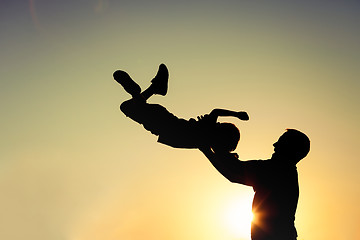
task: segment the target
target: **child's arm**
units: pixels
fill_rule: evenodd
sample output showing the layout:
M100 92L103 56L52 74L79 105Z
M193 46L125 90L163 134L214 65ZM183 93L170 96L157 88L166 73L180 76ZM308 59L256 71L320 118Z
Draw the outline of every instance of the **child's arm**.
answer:
M241 120L249 120L249 117L247 113L242 111L237 112L229 110L223 109L213 109L209 116L212 116L216 118L216 119L220 116L231 116L239 118Z
M210 114L207 114L203 116L199 116L197 117L198 121L202 123L203 126L207 126L207 127L211 126L217 122L218 117L223 116L231 116L239 118L241 120L249 120L249 117L247 113L242 111L237 112L229 110L223 109L213 109Z

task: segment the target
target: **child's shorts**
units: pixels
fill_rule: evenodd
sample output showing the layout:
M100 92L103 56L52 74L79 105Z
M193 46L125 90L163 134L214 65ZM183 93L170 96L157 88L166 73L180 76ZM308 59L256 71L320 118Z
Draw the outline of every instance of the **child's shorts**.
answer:
M150 104L136 101L132 99L121 104L120 109L126 116L143 125L145 129L158 136L158 142L177 148L199 148L201 141L204 141L205 134L201 127L195 119L186 120L177 117L171 113L164 107L158 104Z

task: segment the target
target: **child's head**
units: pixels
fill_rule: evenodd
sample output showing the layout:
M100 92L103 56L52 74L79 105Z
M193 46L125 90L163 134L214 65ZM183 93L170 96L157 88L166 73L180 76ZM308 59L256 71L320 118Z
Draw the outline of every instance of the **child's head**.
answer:
M214 133L211 140L211 148L215 151L213 152L222 153L231 152L235 150L240 139L240 132L238 128L233 124L231 123L216 123L216 125Z

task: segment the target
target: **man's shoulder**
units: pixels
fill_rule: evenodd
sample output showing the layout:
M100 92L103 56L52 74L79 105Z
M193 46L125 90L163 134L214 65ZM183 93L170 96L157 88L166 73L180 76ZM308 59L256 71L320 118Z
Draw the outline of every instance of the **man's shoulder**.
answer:
M253 165L264 166L271 165L272 163L270 159L265 160L261 159L257 159L259 160L248 160L242 161L246 164L249 165Z

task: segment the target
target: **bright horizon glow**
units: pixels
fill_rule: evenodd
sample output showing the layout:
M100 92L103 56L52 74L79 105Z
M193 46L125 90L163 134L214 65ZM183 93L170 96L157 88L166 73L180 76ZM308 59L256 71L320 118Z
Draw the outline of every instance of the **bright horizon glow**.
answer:
M226 206L223 211L223 219L225 227L229 232L229 235L233 236L237 239L250 239L251 226L251 222L253 219L253 214L251 210L252 195L246 196L229 198L224 204Z

